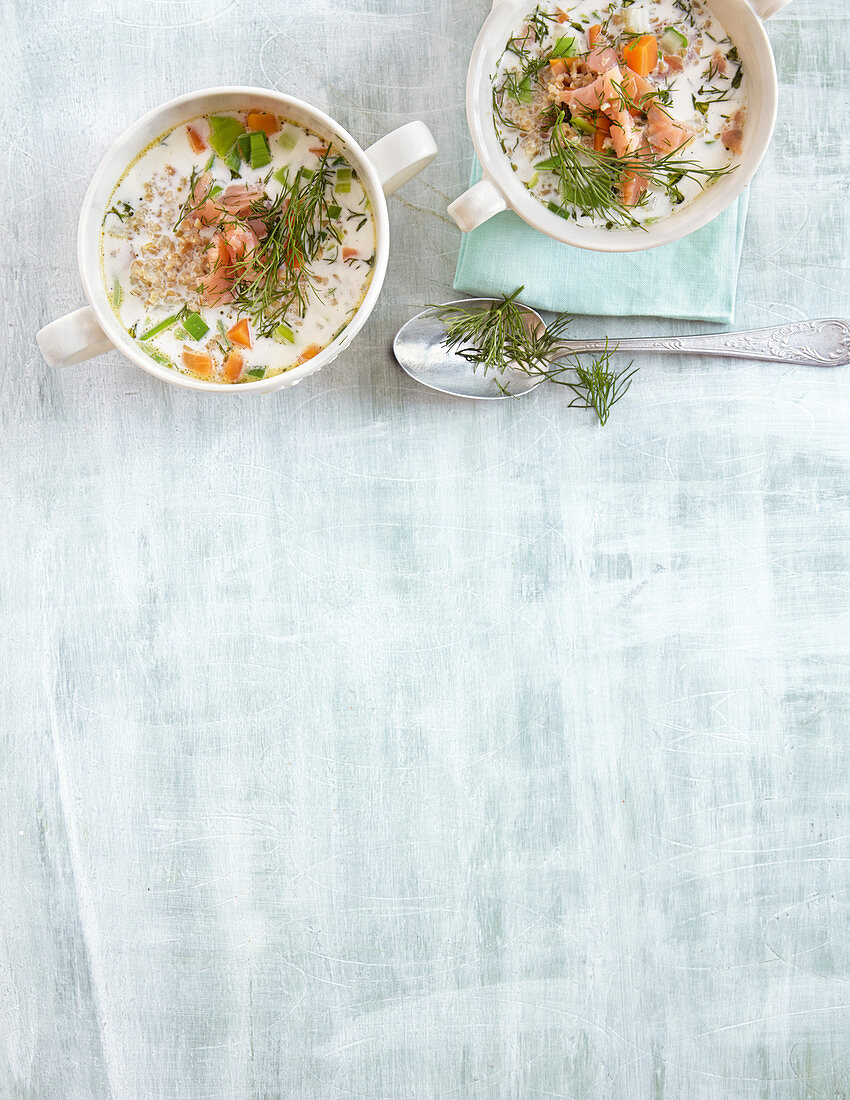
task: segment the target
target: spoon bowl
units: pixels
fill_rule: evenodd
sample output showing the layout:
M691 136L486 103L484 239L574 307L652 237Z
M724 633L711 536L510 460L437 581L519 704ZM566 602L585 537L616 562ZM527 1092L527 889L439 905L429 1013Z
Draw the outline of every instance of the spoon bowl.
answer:
M477 367L456 352L448 350L444 345L445 329L442 321L427 309L415 316L399 329L393 343L393 351L400 366L410 377L430 388L450 395L481 400L497 400L521 396L538 386L545 377L531 374L517 367L498 372ZM446 304L460 305L471 312L483 312L491 308L498 300L490 298L472 298ZM542 317L529 307L523 306L530 324L543 325Z

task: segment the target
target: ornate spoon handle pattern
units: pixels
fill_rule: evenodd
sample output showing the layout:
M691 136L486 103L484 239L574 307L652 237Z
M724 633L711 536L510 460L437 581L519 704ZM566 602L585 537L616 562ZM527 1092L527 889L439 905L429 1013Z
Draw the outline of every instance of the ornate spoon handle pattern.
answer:
M643 351L689 355L705 355L768 361L799 365L831 367L850 364L850 323L839 318L789 323L781 326L744 331L668 338L631 338L620 340L609 340L607 346L622 352ZM575 352L598 352L606 349L605 340L565 341L559 354L565 355Z

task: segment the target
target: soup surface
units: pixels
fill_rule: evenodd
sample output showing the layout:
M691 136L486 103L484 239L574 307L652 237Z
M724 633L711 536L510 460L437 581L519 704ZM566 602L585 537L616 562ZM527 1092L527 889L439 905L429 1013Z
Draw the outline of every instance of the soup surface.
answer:
M717 19L699 0L614 0L606 6L590 0L550 8L540 6L532 10L506 45L493 80L494 121L501 145L521 181L535 197L560 216L585 225L638 228L652 224L695 199L709 184L733 169L743 148L746 105L746 79L736 48Z
M326 140L287 119L257 110L198 117L165 133L130 164L111 195L102 228L102 270L106 290L119 321L142 350L157 363L198 378L225 383L244 383L278 374L320 353L351 320L369 287L375 255L375 229L369 199L353 167Z

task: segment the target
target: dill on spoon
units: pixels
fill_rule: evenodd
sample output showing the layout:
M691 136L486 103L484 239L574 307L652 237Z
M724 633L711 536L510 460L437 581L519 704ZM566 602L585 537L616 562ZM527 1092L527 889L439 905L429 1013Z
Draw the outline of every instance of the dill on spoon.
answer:
M611 366L611 356L618 346L608 347L587 366L575 352L565 356L561 341L572 319L567 313L556 313L549 326L538 325L517 299L524 287L520 286L511 295L505 295L486 310L467 309L463 304L431 305L427 314L441 321L445 330L442 345L469 362L474 370L481 367L485 375L490 369L503 374L509 367L564 386L574 393L570 406L592 409L603 426L607 422L611 409L627 392L637 371L631 363L619 372ZM510 396L510 390L504 385L503 392ZM560 362L551 362L556 355Z

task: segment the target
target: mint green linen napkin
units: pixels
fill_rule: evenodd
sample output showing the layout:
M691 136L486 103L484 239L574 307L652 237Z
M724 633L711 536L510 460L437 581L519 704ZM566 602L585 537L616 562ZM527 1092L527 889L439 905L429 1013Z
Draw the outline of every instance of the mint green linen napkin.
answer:
M588 251L562 244L533 229L512 212L503 212L463 237L453 286L459 291L488 296L509 293L523 284L522 301L532 307L575 314L666 317L731 323L734 317L737 282L749 199L746 189L738 200L705 227L678 241L643 252L607 254ZM471 184L482 177L477 157L473 165Z

